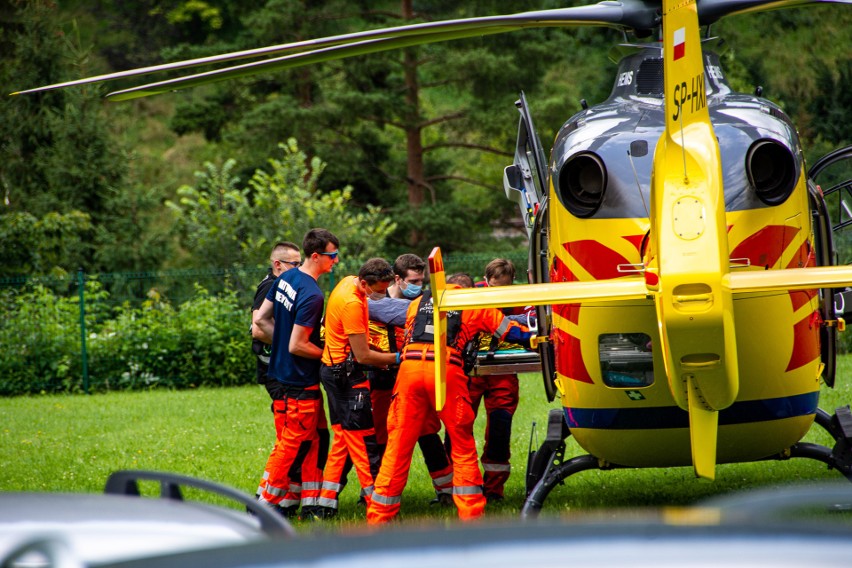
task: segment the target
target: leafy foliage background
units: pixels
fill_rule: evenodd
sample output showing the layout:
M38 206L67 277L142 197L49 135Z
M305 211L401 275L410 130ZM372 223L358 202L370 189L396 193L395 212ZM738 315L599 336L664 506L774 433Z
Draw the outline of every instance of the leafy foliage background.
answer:
M545 148L561 124L579 109L581 98L593 104L607 97L616 67L607 59L609 47L626 39L612 29L580 28L528 30L367 56L231 81L129 103L103 103L104 86L73 88L33 96L3 97L0 103L0 233L7 244L0 252L0 276L69 273L81 267L88 271L160 269L263 264L268 253L262 247L303 229L294 219L329 225L340 219L353 249L391 257L405 251L425 255L436 244L448 252L507 252L523 250L522 236L497 238L495 231L517 223L515 207L502 196L502 168L510 162L518 120L513 104L522 89L527 95ZM406 23L578 5L583 1L525 0L508 6L496 1L396 0L265 0L141 0L135 3L112 0L5 0L0 7L0 80L11 90L161 62ZM729 17L709 30L727 39L730 48L723 57L729 80L746 93L761 85L767 97L783 105L799 128L809 161L851 139L844 125L850 123L852 10L830 5ZM258 191L255 176L274 176L281 145L297 148L304 161L303 184L273 182L276 200L298 194L304 208L274 209ZM188 187L203 193L208 184L237 202L201 205ZM338 208L308 206L326 194L343 200ZM201 221L211 223L206 235L187 226ZM230 220L230 206L240 212ZM120 80L108 88L128 86Z

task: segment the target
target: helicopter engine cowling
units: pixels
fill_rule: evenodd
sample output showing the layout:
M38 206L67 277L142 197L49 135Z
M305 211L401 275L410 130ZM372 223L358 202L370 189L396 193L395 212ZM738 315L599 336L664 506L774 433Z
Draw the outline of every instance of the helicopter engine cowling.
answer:
M751 145L746 156L746 171L750 182L761 201L768 205L778 205L784 202L790 195L795 187L797 179L797 170L794 156L788 148L776 140L768 139L761 139Z
M557 192L561 203L574 215L581 218L591 217L600 207L603 202L607 185L607 170L601 158L593 152L581 152L571 157L562 165L557 180L558 187Z

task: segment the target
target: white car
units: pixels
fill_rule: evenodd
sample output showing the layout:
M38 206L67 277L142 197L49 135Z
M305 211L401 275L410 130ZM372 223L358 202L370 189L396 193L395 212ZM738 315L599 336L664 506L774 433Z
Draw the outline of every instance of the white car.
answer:
M122 495L70 495L30 494L0 495L0 568L188 568L342 568L513 568L517 567L552 568L591 566L598 568L708 568L713 567L848 568L852 556L852 487L847 482L753 491L708 501L696 507L631 511L611 511L518 521L411 525L313 532L287 541L295 532L283 518L251 497L228 488L184 477L146 472L122 472L108 482L108 490ZM178 486L214 488L251 510L255 515L177 500ZM130 496L140 475L145 479L161 479L165 499L153 500Z
M33 493L0 493L0 566L7 568L50 566L85 566L242 543L292 537L296 532L283 517L246 494L215 483L174 474L140 471L121 471L112 475L107 482L105 494ZM240 510L183 500L186 487L208 491L232 500ZM139 496L139 481L159 483L161 498L144 498Z

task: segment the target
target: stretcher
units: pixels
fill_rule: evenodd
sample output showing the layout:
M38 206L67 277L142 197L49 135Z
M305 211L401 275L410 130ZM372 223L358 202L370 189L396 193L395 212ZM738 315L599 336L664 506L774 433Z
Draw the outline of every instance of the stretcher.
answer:
M541 372L541 363L539 353L535 351L530 351L520 348L515 349L500 349L490 354L486 351L480 351L477 355L477 360L471 375L476 376L483 376L501 374L514 374L536 372Z

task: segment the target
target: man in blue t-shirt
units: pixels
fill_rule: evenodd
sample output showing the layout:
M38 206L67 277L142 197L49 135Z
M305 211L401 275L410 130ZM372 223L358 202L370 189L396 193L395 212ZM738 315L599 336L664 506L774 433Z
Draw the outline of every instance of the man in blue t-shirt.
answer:
M274 401L275 412L284 415L281 434L268 460L265 473L266 483L259 500L273 505L284 514L292 514L300 502L303 517L315 516L323 472L317 465L319 439L317 425L325 420L322 397L319 387L319 370L321 354L320 329L324 298L317 282L319 276L330 271L338 261L338 239L326 229L313 229L304 236L303 249L305 261L301 267L284 273L276 279L259 309L253 313L252 337L271 344L268 378L279 382L284 392L281 400ZM291 466L301 464L301 498L296 502L287 501L288 497L292 498L290 474Z

